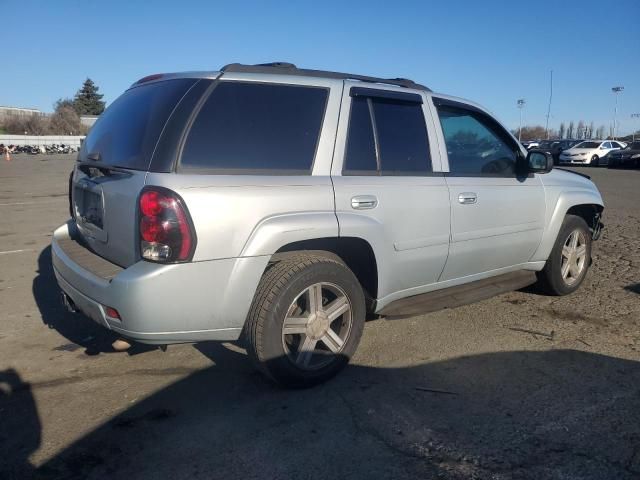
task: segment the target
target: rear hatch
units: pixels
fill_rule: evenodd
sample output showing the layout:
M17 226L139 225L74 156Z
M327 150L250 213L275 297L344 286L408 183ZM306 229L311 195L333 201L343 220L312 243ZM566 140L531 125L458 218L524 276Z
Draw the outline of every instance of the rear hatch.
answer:
M71 190L72 211L79 235L95 253L122 267L127 267L139 259L137 216L137 201L159 139L164 127L176 106L196 80L184 78L153 82L136 86L128 90L110 105L92 128L84 142L72 177Z

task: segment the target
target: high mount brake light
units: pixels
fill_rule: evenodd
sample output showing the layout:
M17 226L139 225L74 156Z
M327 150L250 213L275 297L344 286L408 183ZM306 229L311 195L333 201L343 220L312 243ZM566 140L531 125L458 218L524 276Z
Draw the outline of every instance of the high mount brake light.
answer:
M158 187L152 187L143 190L139 202L140 220L139 225L140 247L142 257L147 260L163 263L188 262L192 257L196 241L194 230L186 208L178 195L166 189Z

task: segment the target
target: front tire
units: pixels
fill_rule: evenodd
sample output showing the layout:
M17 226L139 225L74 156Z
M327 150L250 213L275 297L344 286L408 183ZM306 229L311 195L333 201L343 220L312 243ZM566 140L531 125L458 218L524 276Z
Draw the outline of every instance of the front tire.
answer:
M591 233L587 224L583 218L575 215L566 215L553 248L543 270L538 273L538 284L547 294L559 296L567 295L577 290L583 281L585 277L591 262L591 254L592 242Z
M358 346L364 326L366 313L364 294L359 282L353 273L337 256L322 252L294 252L277 259L264 274L257 289L245 328L248 344L248 352L258 369L279 385L294 388L309 387L326 381L345 367Z

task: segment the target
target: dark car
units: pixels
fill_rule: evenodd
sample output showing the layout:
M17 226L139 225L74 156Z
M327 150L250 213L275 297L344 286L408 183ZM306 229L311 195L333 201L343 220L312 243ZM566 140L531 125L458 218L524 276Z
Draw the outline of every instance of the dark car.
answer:
M629 167L640 168L640 141L634 141L621 150L615 151L609 154L609 168L622 167L620 168Z
M567 139L557 139L555 140L549 140L541 141L537 148L550 153L554 160L554 164L559 164L559 157L562 151L566 150L576 145L583 140Z

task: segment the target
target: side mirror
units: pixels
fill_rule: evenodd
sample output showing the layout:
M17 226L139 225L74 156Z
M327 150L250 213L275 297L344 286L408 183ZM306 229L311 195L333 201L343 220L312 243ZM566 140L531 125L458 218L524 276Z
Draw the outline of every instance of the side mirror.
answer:
M547 152L540 150L532 150L528 152L526 159L528 167L530 173L548 173L553 169L554 163L552 155Z

